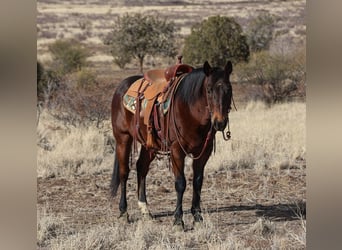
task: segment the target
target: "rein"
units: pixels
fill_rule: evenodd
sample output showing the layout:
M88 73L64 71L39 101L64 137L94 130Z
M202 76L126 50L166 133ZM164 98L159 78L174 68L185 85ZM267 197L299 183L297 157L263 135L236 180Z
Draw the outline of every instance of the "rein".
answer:
M179 130L176 124L176 122L174 112L174 107L172 110L173 119L173 123L176 136L177 140L177 141L185 155L189 157L194 160L201 158L207 146L210 139L211 139L213 125L211 122L211 125L206 137L205 142L201 151L199 155L195 157L187 152L184 147L181 143L180 141L180 137L181 135Z

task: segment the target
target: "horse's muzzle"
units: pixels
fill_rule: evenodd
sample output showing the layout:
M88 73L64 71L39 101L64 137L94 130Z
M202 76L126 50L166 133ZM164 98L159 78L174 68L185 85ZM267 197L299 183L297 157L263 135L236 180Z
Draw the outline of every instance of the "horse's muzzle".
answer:
M214 120L213 124L215 129L215 130L220 131L224 131L224 130L226 127L228 123L228 117L223 120L222 121Z

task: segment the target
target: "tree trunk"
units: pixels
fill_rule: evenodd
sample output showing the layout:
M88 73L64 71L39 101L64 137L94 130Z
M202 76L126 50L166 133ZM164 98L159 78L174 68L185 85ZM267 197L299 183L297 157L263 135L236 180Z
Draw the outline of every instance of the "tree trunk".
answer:
M141 73L143 73L143 66L144 56L139 56L139 65L140 69L139 67Z

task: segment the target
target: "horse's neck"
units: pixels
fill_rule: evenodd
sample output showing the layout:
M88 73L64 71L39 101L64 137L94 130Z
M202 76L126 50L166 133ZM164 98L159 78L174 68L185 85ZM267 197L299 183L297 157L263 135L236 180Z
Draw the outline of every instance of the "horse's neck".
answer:
M191 108L190 106L190 112L193 117L197 120L200 126L207 125L209 122L210 124L210 113L207 104L206 100L199 100L199 101L195 103Z

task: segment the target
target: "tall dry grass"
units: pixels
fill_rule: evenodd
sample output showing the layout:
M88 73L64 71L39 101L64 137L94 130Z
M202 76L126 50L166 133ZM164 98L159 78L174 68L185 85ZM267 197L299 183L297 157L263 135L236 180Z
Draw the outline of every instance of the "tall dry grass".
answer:
M289 103L279 104L269 107L261 102L251 102L241 110L230 112L230 128L233 138L228 142L224 141L220 133L216 134L216 151L209 160L208 165L211 172L223 168L253 168L261 171L269 168L278 169L290 168L302 164L306 157L305 136L305 103ZM100 130L96 126L82 127L66 127L47 113L43 111L37 130L38 135L37 170L39 177L56 176L67 176L89 172L93 173L107 169L111 169L113 159L111 147L109 143L112 136L109 120Z
M208 163L213 169L226 168L253 168L261 171L267 169L279 169L290 168L302 164L306 156L305 136L306 136L305 124L306 116L306 107L305 103L287 103L279 104L269 107L261 102L250 102L244 109L236 111L232 111L230 115L230 127L232 138L228 143L223 140L221 134L217 134L216 152L210 159Z
M40 116L40 121L37 128L37 139L38 143L37 158L37 171L38 177L69 177L73 175L78 175L84 173L99 173L111 167L113 158L112 155L113 150L110 143L112 134L109 121L105 121L103 128L99 129L94 124L87 127L83 126L77 127L66 127L62 122L55 119L45 110Z
M250 201L251 204L262 204L262 198L268 204L291 203L298 199L305 199L305 185L298 183L293 188L292 177L285 172L294 169L305 174L306 147L305 142L305 103L289 103L279 104L269 107L261 103L250 103L245 107L230 113L231 140L227 143L217 133L216 152L210 159L206 166L202 205L203 211L208 211L217 205L218 208ZM102 222L88 222L84 216L84 226L77 226L65 218L63 214L55 211L53 205L45 203L38 205L37 228L37 247L43 249L211 249L304 249L306 245L306 218L299 212L294 220L275 220L243 210L236 212L231 211L213 213L203 212L204 222L200 227L192 228L192 214L185 213L186 232L174 231L172 227L173 218L171 216L151 221L138 220L130 224L121 222L113 216L113 208L104 211ZM42 112L37 129L38 136L37 169L38 176L42 178L62 178L67 179L86 174L103 173L109 177L113 162L113 153L107 139L112 137L109 122L99 129L94 126L76 128L72 127L68 128L51 117L47 112ZM155 213L159 208L157 198L164 197L164 202L170 207L162 207L163 211L173 210L175 195L174 191L168 194L157 193L159 182L152 182L152 176L147 186L151 208ZM156 171L159 179L168 170L153 167L150 174L156 178ZM185 209L187 209L191 192L188 187L185 199ZM225 175L220 177L221 184L212 179L212 176ZM134 209L134 203L129 197L129 210ZM234 200L241 193L244 201ZM186 174L191 176L191 168L187 167ZM75 209L71 213L77 215L79 211ZM245 172L250 170L254 172L250 175ZM239 173L234 178L232 172ZM131 171L134 177L134 166ZM187 159L187 165L192 162ZM47 190L38 190L39 193ZM171 178L171 173L166 175ZM92 214L91 209L87 213ZM227 186L221 187L222 183ZM272 196L273 191L276 195Z

